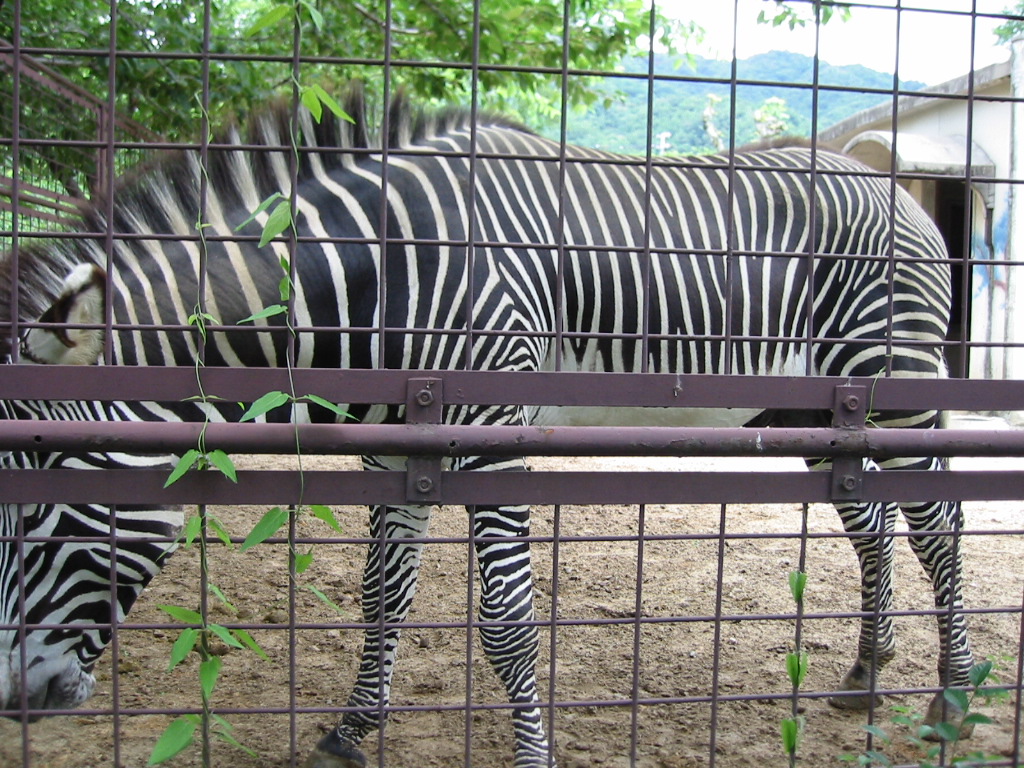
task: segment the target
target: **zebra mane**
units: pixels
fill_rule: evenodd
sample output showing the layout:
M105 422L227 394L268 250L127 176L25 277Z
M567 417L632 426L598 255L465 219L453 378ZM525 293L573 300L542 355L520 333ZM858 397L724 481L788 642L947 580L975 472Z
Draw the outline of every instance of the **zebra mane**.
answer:
M194 237L200 216L201 178L207 178L207 221L212 210L251 210L273 193L288 194L287 173L295 115L290 99L273 99L241 125L229 125L215 134L208 148L205 169L200 167L200 153L193 149L162 153L154 160L143 161L116 180L113 187L113 232L118 233L155 233ZM468 110L454 107L434 109L414 105L405 90L397 90L386 113L370 104L362 85L356 81L338 90L338 102L350 120L338 116L325 107L318 123L304 107L298 111L299 182L313 173L312 153L326 170L337 167L354 154L409 147L424 140L470 127L473 117ZM106 194L97 194L69 227L70 232L100 233L96 239L82 238L35 242L21 240L17 255L0 252L0 356L9 353L15 262L18 270L17 314L21 321L36 321L60 293L64 279L77 264L88 262L103 266L106 258L102 245L109 208ZM500 127L530 133L529 129L502 115L480 112L475 119L478 126Z
M144 163L115 183L114 232L139 232L139 223L158 224L156 231L194 235L199 213L199 179L204 176L209 180L208 194L223 209L252 210L273 193L288 195L288 169L294 136L300 150L297 177L298 182L314 174L312 155L326 171L340 166L354 155L406 148L429 138L468 128L473 117L468 110L457 108L429 109L413 105L404 88L395 92L385 116L368 101L362 84L356 81L339 90L339 102L348 120L324 106L319 122L304 108L294 109L290 98L278 97L254 113L244 126L230 125L216 134L207 149L205 167L200 169L199 153L193 150L163 155L154 163ZM477 124L529 132L526 128L502 116L484 113L477 116ZM86 218L95 231L105 231L103 199L99 199ZM168 221L167 211L172 211L180 221ZM121 217L131 214L134 220Z

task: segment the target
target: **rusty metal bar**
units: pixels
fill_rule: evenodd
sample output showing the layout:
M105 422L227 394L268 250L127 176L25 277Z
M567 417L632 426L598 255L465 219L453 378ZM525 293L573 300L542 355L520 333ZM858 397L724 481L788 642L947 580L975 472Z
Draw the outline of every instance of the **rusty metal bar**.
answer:
M881 458L900 456L1024 456L1024 430L949 429L943 430L816 428L767 428L540 426L488 426L425 424L375 425L353 424L214 424L205 426L205 444L233 453L295 454L297 434L302 453L330 455L509 456L766 456L827 457L847 456ZM3 421L0 431L0 449L33 452L66 451L113 451L174 454L195 447L203 425L196 423Z
M816 409L832 410L836 384L867 386L870 410L934 408L964 410L1024 410L1024 386L1017 380L989 380L731 376L703 374L458 371L428 372L445 381L445 403L458 405L525 404L541 405ZM33 365L5 366L0 381L0 399L52 399L177 401L197 395L196 374L194 367L76 366L50 366L44 378ZM292 378L298 395L313 393L335 402L404 404L408 378L428 374L423 371L309 369L262 369L257 377L250 368L203 368L204 391L213 395L228 395L229 401L253 401L272 389L290 391Z
M149 507L190 503L229 504L305 503L344 504L407 504L406 472L304 471L301 480L298 471L239 471L237 485L215 472L190 473L166 489L167 470L0 470L5 503L74 503L137 504L143 498ZM635 472L549 471L541 472L442 472L440 504L599 504L766 503L831 502L831 477L826 472L645 472L640 483ZM911 471L865 472L860 497L863 501L886 501L906 499L909 488L912 494L947 500L1016 500L1024 498L1024 471Z

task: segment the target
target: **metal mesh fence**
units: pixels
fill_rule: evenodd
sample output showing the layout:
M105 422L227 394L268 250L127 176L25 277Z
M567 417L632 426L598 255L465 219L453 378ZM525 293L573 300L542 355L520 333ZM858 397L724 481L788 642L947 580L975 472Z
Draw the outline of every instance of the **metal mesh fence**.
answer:
M135 766L165 756L171 765L300 766L318 741L348 716L388 718L359 748L378 766L597 765L661 768L810 763L948 765L974 751L992 766L1020 764L1024 613L1021 439L1015 229L1019 79L1009 43L1000 62L984 59L996 25L1010 37L1021 12L979 2L723 4L720 19L684 5L640 12L628 4L353 3L340 10L316 4L82 2L66 20L19 2L0 4L8 218L0 219L5 255L1 334L14 364L3 370L0 668L0 766ZM890 223L905 189L938 228L950 281L949 332L940 342L951 378L901 376L899 357L925 356L929 342L894 335L902 295L894 233L881 250L840 254L810 238L796 249L742 244L740 231L772 232L790 198L748 222L733 205L757 180L743 171L741 145L778 142L784 132L801 137L811 160L783 172L795 198L847 177L882 180ZM886 346L879 371L820 376L836 331L810 320L795 333L736 314L716 328L658 329L649 318L666 288L655 269L678 258L725 265L721 283L682 298L691 309L717 291L729 312L752 295L746 273L762 261L794 274L829 263L891 265L883 285L878 336L847 342L852 350ZM945 686L936 624L968 621L975 661L991 660L1007 699L969 698L971 712L986 715L969 740L919 741L927 705ZM945 541L964 570L923 575L920 527L846 531L832 504L874 515L895 499L963 500L963 519L933 520L927 547ZM688 232L725 222L722 241L667 245L654 237L660 168L697 180L703 168L725 180L725 212L676 206ZM855 697L839 683L856 657L860 623L895 623L898 651L856 711L829 704ZM510 700L479 635L511 636L535 627L537 700ZM636 305L603 284L613 323L575 326L574 264L638 276ZM342 130L350 145L310 147L296 139L305 112L352 111L345 82L361 78L371 122ZM439 143L408 141L399 113L383 107L401 94L429 109L454 100L470 115ZM513 581L491 549L525 543L531 548L533 613L495 612L491 592ZM56 302L69 255L91 254L109 303L99 317L60 315L88 283ZM402 631L393 687L378 669L362 681L391 700L350 699L367 633ZM33 193L88 187L85 219L54 233L35 232ZM534 167L551 169L551 228L532 232L524 192L496 195L498 174L526 178ZM104 118L83 127L35 87L41 69L88 91ZM862 605L864 582L850 538L865 558L895 548L894 605ZM523 271L502 306L467 303L499 279L485 268L505 250L553 270ZM544 151L486 143L479 134L497 109L549 140ZM358 283L341 267L314 280L300 273L302 256L323 253L404 279ZM427 183L412 196L405 185L441 166L459 179L461 209L439 212ZM515 751L511 720L536 711L552 748L528 758ZM407 618L386 616L377 593L392 582L405 603L416 545L423 546L418 593ZM642 222L636 242L599 223L581 235L572 212L583 207ZM371 217L345 228L331 225L364 203L348 180L374 164ZM410 520L431 509L429 531L407 522L367 532L367 505L388 505ZM897 456L950 456L951 471L871 471ZM951 413L950 431L902 429L892 415L936 409ZM151 198L164 206L121 208L196 158L190 182ZM570 179L584 165L600 180L625 170L640 192L592 185L582 198ZM494 364L485 351L508 341L514 349L551 349L539 365ZM153 545L181 544L127 613ZM97 679L92 696L80 703L63 689L76 656ZM542 415L579 409L555 424L487 420L496 404ZM101 331L92 366L32 365L86 346L90 331ZM805 295L794 313L811 318L828 286L802 276L786 288ZM527 471L449 471L480 457L525 458ZM745 365L772 344L806 351L768 372ZM191 452L198 467L172 483L154 455ZM760 35L788 29L801 54L758 53ZM831 65L851 40L872 54L875 71ZM425 297L415 292L450 251L463 265ZM932 39L934 68L954 76L908 74L921 37ZM187 262L197 276L156 314L151 307ZM234 424L247 406L270 392L285 393L255 424ZM366 548L396 542L411 548L363 573ZM712 363L674 366L658 350L698 347ZM187 504L183 533L139 521ZM865 163L856 173L818 165L831 146ZM856 209L856 200L810 210L822 229ZM634 365L581 365L590 343L610 360L635 348ZM551 290L551 324L531 323L529 297ZM282 133L245 129L277 102ZM305 304L314 293L346 306L329 320ZM529 527L503 537L516 505L531 506ZM770 426L738 426L763 412L791 414ZM327 175L332 194L316 198L303 181ZM418 348L458 351L402 366ZM270 312L241 326L234 305ZM719 59L700 46L694 22L706 27ZM224 178L275 188L224 191ZM206 424L189 407L203 397L212 418ZM933 598L962 588L964 607ZM794 599L794 573L807 574L804 597ZM530 653L519 652L515 674L529 675ZM877 662L890 652L876 645L859 656ZM869 290L851 277L841 296ZM324 402L361 417L336 419ZM366 651L390 670L387 650ZM42 252L62 255L36 271ZM367 473L357 457L380 457Z

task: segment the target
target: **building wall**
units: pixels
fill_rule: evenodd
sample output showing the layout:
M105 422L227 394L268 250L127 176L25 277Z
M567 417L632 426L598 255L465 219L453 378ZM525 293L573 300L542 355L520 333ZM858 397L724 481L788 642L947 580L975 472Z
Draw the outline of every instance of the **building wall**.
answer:
M1017 280L1004 261L1012 258L1010 217L1011 141L1011 82L1009 76L1001 76L977 87L974 100L965 100L962 90L949 92L954 98L938 96L916 98L910 108L898 113L896 147L899 153L901 134L941 137L970 136L973 143L984 151L995 166L994 179L973 178L970 254L972 260L970 340L976 342L1024 341L1024 323L1018 321L1013 310L1024 298L1024 277ZM980 345L971 351L969 375L981 378L1024 378L1024 350L991 349ZM851 122L848 130L834 133L827 139L842 146L865 131L892 131L891 110L881 110L881 114L869 115ZM934 218L938 219L935 180L909 179L901 182ZM856 152L861 159L879 170L889 170L891 155L886 147L876 144ZM1017 247L1017 258L1024 260L1024 247ZM965 168L968 158L964 156L959 163ZM956 175L964 179L962 167Z

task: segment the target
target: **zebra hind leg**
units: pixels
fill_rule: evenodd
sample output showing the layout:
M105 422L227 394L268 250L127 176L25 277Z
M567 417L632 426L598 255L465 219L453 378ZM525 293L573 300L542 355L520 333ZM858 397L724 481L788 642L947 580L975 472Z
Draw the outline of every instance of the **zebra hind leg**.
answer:
M357 747L365 736L383 726L401 631L399 626L407 617L415 592L423 545L429 522L430 507L375 507L371 509L371 536L363 578L362 595L363 621L369 625L365 632L361 662L356 683L347 703L353 709L344 715L339 725L321 739L304 764L304 768L366 768L366 757ZM381 551L381 525L385 528L382 570ZM383 636L381 632L381 610L383 606Z
M835 505L858 558L861 578L861 619L856 660L841 681L838 691L849 694L860 693L864 695L839 695L830 697L829 703L837 708L863 710L879 704L882 697L872 693L877 687L877 680L881 669L895 657L895 636L891 612L893 605L894 532L898 511L896 503L846 503ZM812 464L815 469L831 470L831 462ZM873 462L867 461L867 469L879 469Z
M909 542L933 587L939 635L938 679L941 686L970 687L970 673L974 660L969 640L962 593L963 571L959 532L962 527L962 512L959 502L926 502L922 503L902 503L901 508L912 534ZM961 711L940 692L930 702L924 722L933 726L941 722L952 723L959 728L960 738L967 738L973 733L973 724L962 722L965 713ZM938 471L945 468L939 459L927 458L897 464L896 469L921 469Z

